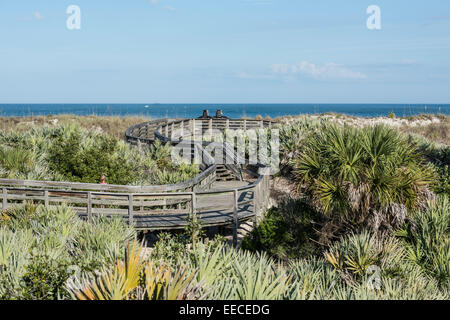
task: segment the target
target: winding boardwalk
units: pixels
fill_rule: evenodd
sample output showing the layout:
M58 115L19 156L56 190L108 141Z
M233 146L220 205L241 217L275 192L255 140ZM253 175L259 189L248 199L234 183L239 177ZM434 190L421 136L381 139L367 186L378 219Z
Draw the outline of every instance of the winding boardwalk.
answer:
M242 181L242 165L219 165L203 145L203 141L196 141L187 134L190 130L200 134L214 130L241 129L245 130L271 127L272 122L260 120L229 119L224 117L204 119L173 119L157 120L139 124L128 129L125 134L126 142L133 144L152 144L156 139L174 144L184 144L192 155L201 154L201 174L188 181L172 185L150 186L128 186L46 181L37 181L0 179L0 186L2 194L1 207L3 209L30 201L52 207L65 203L73 207L80 217L89 221L94 217L100 215L110 217L118 215L140 230L160 230L181 229L186 226L188 217L196 216L201 222L203 227L220 226L233 226L233 240L236 244L239 224L250 219L256 223L262 218L262 214L267 207L270 175L267 166L255 165L258 170L246 173L253 175L252 182ZM238 163L245 163L245 159L241 159L236 155L235 150L224 143L212 143L223 150L224 157L234 160ZM220 179L219 175L227 174L234 179Z

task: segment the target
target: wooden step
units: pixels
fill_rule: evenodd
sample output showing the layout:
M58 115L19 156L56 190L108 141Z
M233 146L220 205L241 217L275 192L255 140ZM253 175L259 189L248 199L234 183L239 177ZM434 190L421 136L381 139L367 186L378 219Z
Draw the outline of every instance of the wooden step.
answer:
M236 178L233 172L229 170L223 165L218 165L216 169L216 181L232 181L236 180Z
M253 220L250 220L240 223L239 227L237 231L237 246L239 249L243 240L253 229ZM232 245L232 236L233 235L225 237ZM226 226L226 227L231 229L232 231L232 226Z

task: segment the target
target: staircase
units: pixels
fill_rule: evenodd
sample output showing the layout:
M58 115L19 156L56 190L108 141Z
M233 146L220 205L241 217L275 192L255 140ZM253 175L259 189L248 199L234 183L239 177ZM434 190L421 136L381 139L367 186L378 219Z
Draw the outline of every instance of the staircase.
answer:
M237 231L237 248L240 248L243 240L253 229L254 228L254 224L253 220L249 220L239 224L239 227ZM233 237L232 235L225 237L231 246L233 241ZM232 230L232 226L228 227Z
M216 172L216 181L232 181L237 179L236 175L224 165L217 165Z
M238 232L238 243L253 230L254 226L254 224L253 220L249 220L244 222L243 222L239 225Z

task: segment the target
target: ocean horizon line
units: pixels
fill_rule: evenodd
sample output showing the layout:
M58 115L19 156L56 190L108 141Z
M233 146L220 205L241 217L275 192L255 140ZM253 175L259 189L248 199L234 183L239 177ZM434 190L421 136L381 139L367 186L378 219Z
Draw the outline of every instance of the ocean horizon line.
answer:
M205 109L214 114L218 109L222 110L223 114L231 118L254 117L258 116L274 118L284 116L306 114L341 113L353 116L366 117L386 116L392 112L397 116L404 117L422 114L439 114L450 115L450 104L413 104L363 103L359 104L355 103L257 103L59 103L37 103L27 104L0 104L0 116L30 116L68 114L80 115L119 116L135 115L155 118L194 118L200 116Z

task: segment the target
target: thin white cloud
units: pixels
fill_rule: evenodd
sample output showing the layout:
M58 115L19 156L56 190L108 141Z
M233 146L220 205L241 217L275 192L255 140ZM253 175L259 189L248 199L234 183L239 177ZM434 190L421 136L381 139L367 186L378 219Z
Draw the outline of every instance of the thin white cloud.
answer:
M33 15L36 20L40 20L44 19L44 16L41 16L43 15L39 12L34 12Z
M262 74L252 74L245 72L237 72L236 75L237 78L243 79L262 80L273 79L274 77L274 75Z
M286 75L293 75L302 74L317 79L366 79L367 77L365 74L357 71L354 71L342 65L334 63L327 63L320 65L308 62L309 61L302 61L299 63L294 65L282 64L274 64L271 68L273 73L277 74Z
M44 19L44 17L41 13L36 11L35 13L34 11L32 15L21 19L22 21L26 21L39 20L37 21Z
M176 8L175 8L171 6L165 6L164 8L170 11L176 11Z

